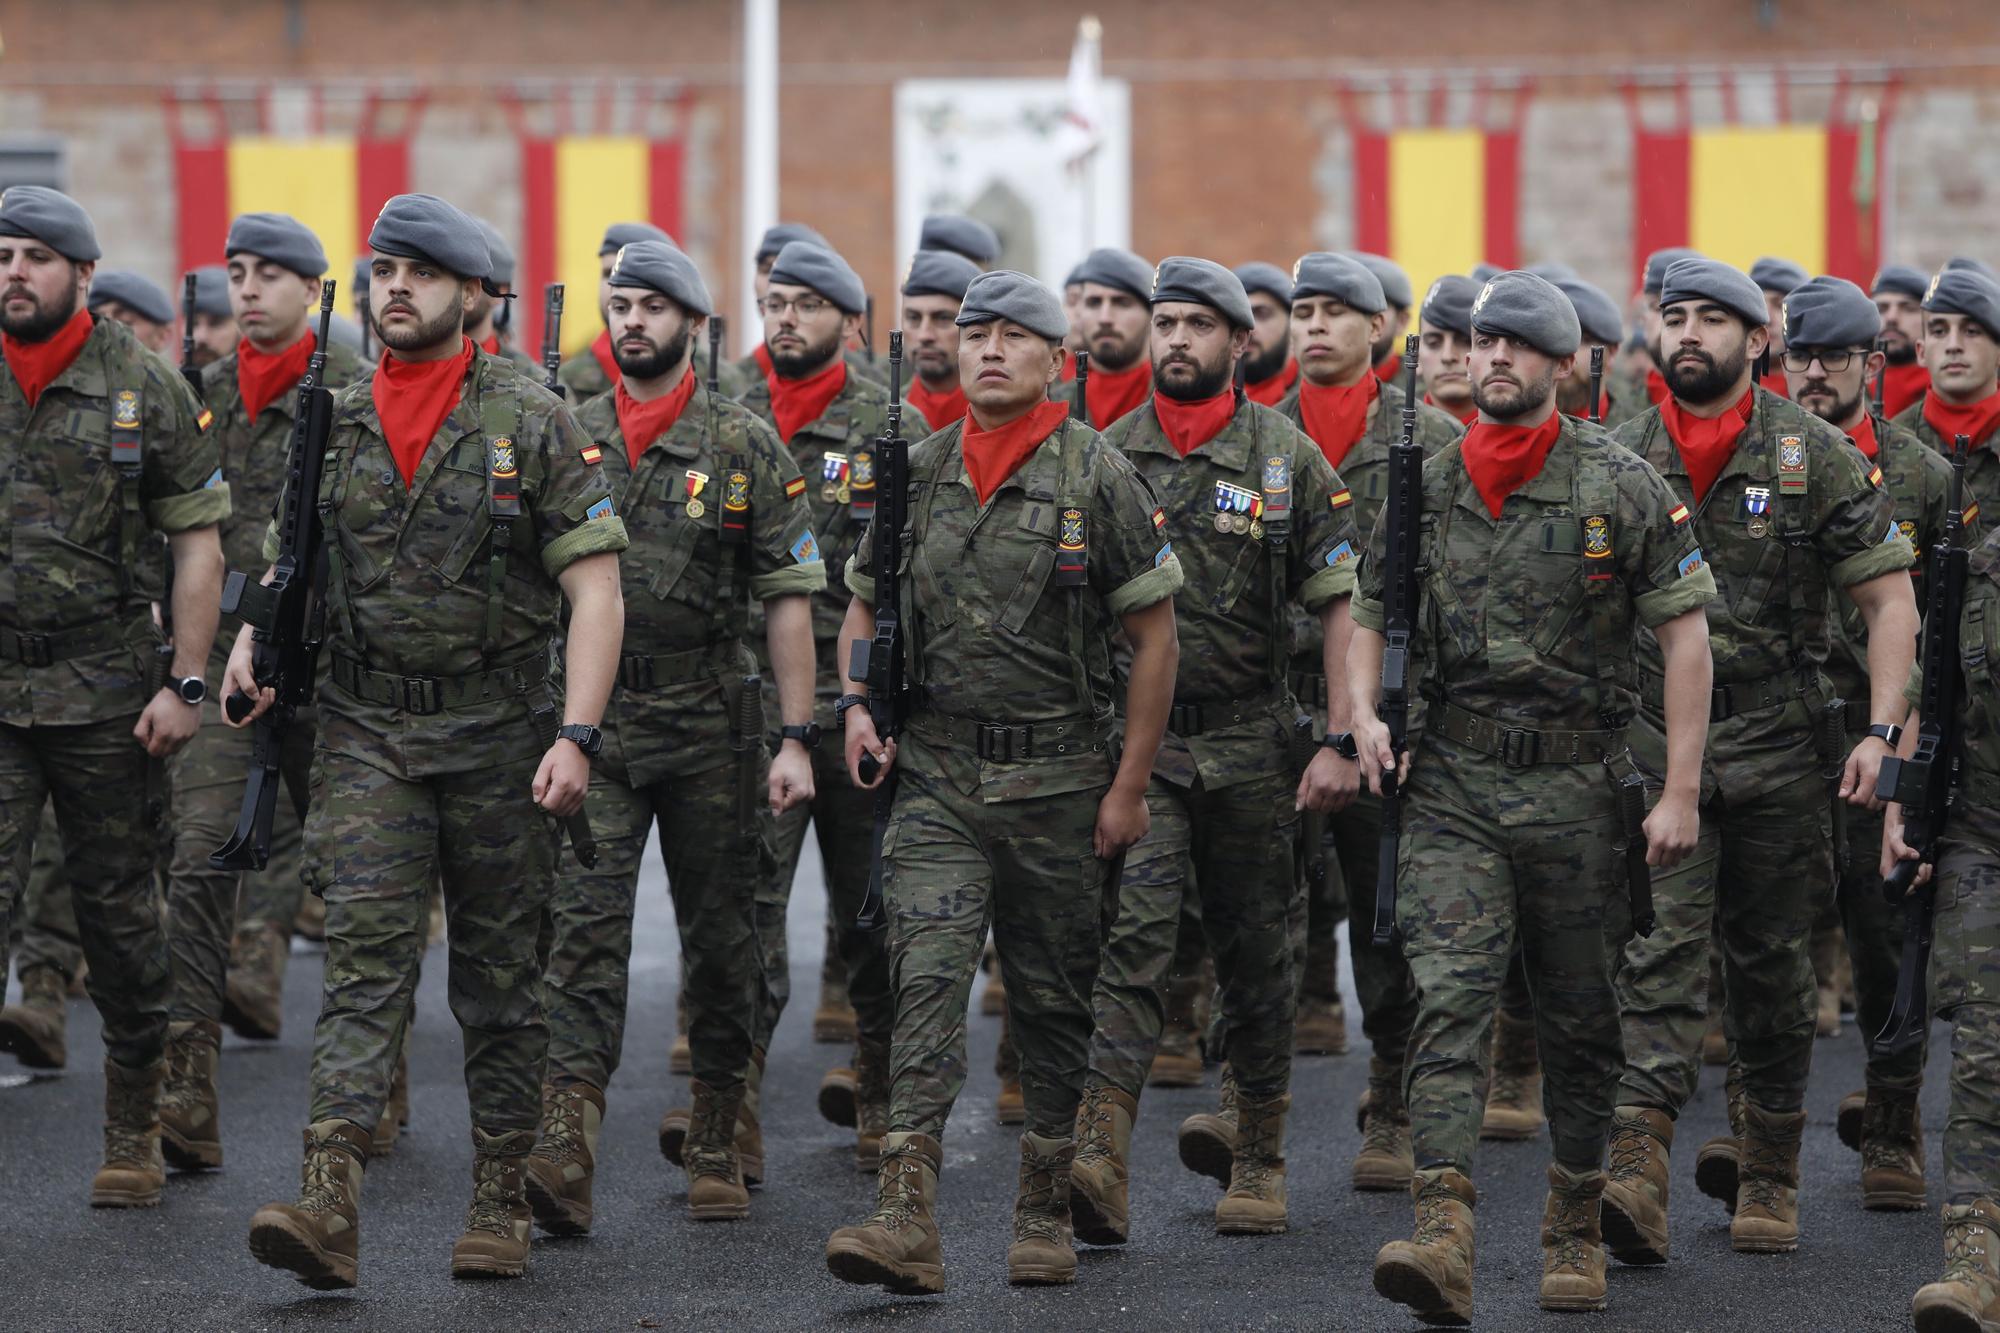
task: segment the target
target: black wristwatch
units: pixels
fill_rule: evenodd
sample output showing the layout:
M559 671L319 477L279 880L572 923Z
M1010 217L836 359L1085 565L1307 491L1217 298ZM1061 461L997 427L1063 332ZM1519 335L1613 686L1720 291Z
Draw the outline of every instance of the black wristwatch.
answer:
M864 694L854 693L848 693L839 697L835 703L834 710L837 726L844 729L846 713L850 709L856 706L867 706L867 698Z
M1899 725L1878 723L1868 726L1867 736L1881 738L1892 752L1898 748L1903 731L1903 727Z
M800 725L783 725L780 732L781 740L798 740L808 752L817 748L822 736L822 729L815 721Z
M566 724L558 729L557 738L571 740L587 757L596 757L601 751L603 740L602 734L599 728L585 724Z
M205 680L199 676L169 678L168 685L183 702L191 706L199 706L207 697L208 693Z
M1358 747L1351 730L1340 732L1330 732L1323 737L1321 745L1334 751L1342 757L1351 761L1358 760Z

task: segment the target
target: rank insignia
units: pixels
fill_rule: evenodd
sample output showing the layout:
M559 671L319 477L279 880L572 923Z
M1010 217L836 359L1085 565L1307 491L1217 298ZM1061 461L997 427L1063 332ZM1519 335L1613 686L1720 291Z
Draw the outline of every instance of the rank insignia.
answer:
M1330 492L1329 503L1331 509L1336 511L1351 504L1352 500L1351 492L1346 486Z
M796 562L801 564L821 562L822 558L813 533L807 529L790 548L790 553Z
M589 521L615 517L615 511L612 499L607 495L590 506L585 512L585 520Z
M113 426L122 429L136 429L140 423L139 401L136 392L129 390L119 390L116 395L113 408Z
M601 462L602 452L600 446L593 442L580 449L580 456L586 465L596 465Z
M1746 518L1768 514L1770 509L1772 492L1769 487L1746 487L1743 501Z
M1062 511L1060 518L1059 547L1062 551L1071 552L1085 550L1085 531L1086 521L1084 512L1076 508L1069 508Z
M1690 520L1690 513L1685 504L1677 502L1670 511L1668 516L1671 522L1678 526L1685 526Z
M1807 488L1807 476L1806 447L1802 437L1788 435L1779 437L1778 457L1779 491L1785 494L1804 494Z
M1701 569L1705 565L1700 547L1696 547L1678 562L1677 570L1681 577L1686 577Z
M518 474L515 446L512 441L504 436L493 440L491 447L491 472L493 477L501 479L510 479Z
M204 407L199 413L196 419L197 429L205 433L213 423L213 413Z
M784 494L788 500L796 500L804 494L806 489L806 483L803 477L798 477L787 482L784 489Z
M1591 515L1583 520L1583 544L1585 557L1592 559L1604 559L1612 556L1612 543L1608 520L1605 516Z
M726 511L741 513L748 510L750 505L750 478L746 472L732 472L727 476L724 503Z

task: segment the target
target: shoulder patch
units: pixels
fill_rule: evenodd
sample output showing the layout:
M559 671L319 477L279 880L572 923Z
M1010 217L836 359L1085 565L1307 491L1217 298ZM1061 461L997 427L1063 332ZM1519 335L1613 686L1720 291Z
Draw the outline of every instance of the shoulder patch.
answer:
M1881 468L1878 464L1871 467L1868 477L1870 484L1879 488L1883 485L1884 475Z
M224 475L222 467L217 467L204 484L203 489L214 489L224 485Z
M1343 486L1329 493L1329 504L1331 509L1336 511L1351 504L1352 500L1351 490Z
M1167 517L1163 507L1156 507L1151 513L1151 521L1156 530L1163 529L1167 522Z
M1980 511L1979 506L1976 501L1967 505L1962 514L1962 521L1969 526L1978 519Z
M585 521L591 521L616 517L613 502L611 496L605 496L588 508L585 514Z
M1153 563L1155 568L1163 566L1169 559L1173 558L1173 553L1171 542L1167 542L1159 549L1154 558Z
M789 549L794 560L801 564L822 562L822 557L813 533L809 530L805 530Z
M1582 537L1585 557L1592 559L1607 559L1613 554L1609 520L1603 515L1588 515L1583 522Z
M1668 517L1676 526L1686 526L1690 521L1690 512L1684 503L1677 502L1669 512Z
M1344 539L1327 553L1326 560L1327 567L1335 567L1352 559L1354 554L1351 542Z
M580 451L580 456L583 462L588 465L596 465L601 462L602 452L600 446L594 442L584 446Z
M1701 548L1696 547L1678 562L1677 570L1681 577L1687 577L1701 569L1704 564Z
M1781 494L1805 494L1807 487L1807 473L1806 448L1803 437L1796 435L1779 436L1778 454L1779 490Z
M136 392L128 389L116 390L113 409L113 427L132 430L140 425L140 416L139 398Z
M1889 544L1893 543L1903 536L1897 523L1892 519L1888 524L1881 544Z
M198 430L204 433L209 429L214 420L213 413L204 406L199 412L196 418L196 425Z
M796 477L786 483L784 489L785 497L789 500L796 500L805 494L806 484L803 477Z

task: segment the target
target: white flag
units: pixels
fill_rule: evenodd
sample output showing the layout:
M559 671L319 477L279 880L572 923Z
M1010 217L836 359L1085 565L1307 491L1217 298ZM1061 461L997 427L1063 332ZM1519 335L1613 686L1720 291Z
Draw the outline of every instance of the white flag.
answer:
M1055 136L1055 142L1065 164L1071 170L1081 169L1101 144L1104 124L1101 90L1101 24L1095 16L1087 15L1080 20L1067 75L1064 116Z

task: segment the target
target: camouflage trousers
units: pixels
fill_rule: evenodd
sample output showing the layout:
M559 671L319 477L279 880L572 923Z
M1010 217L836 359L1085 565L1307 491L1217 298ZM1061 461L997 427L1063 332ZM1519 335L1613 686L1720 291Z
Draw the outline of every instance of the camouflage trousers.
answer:
M31 865L16 918L17 939L9 941L19 972L37 968L53 968L68 982L80 972L83 956L65 866L62 843L52 805L45 805L36 831Z
M1418 1170L1456 1169L1470 1176L1489 1078L1492 1032L1499 995L1518 948L1530 991L1545 1074L1545 1100L1554 1160L1573 1171L1597 1170L1603 1161L1620 1069L1620 1033L1610 977L1610 933L1623 927L1614 804L1607 784L1600 799L1568 799L1562 817L1528 821L1505 817L1512 772L1482 783L1476 771L1457 790L1493 792L1467 809L1425 782L1417 768L1408 793L1398 879L1398 929L1420 996L1404 1081ZM1461 773L1496 760L1459 764Z
M1361 906L1350 918L1349 937L1350 964L1362 1013L1362 1029L1375 1058L1400 1069L1404 1065L1419 1002L1416 982L1399 937L1379 947L1372 940L1377 868L1380 856L1381 809L1379 800L1364 791L1345 811L1326 817L1337 863L1329 862L1329 874L1339 873L1348 903Z
M1164 1020L1165 993L1175 955L1184 895L1199 895L1201 926L1215 964L1220 991L1221 1057L1230 1062L1242 1091L1258 1098L1279 1096L1289 1088L1299 960L1295 956L1295 924L1303 935L1306 890L1295 874L1294 847L1299 825L1290 777L1280 772L1212 790L1200 784L1185 789L1154 776L1146 792L1152 828L1130 853L1118 891L1118 911L1104 945L1092 1000L1095 1025L1089 1061L1093 1074L1137 1099L1143 1089Z
M59 881L67 884L83 956L89 964L88 989L102 1016L107 1059L123 1068L149 1068L164 1056L170 983L166 934L154 893L155 838L148 817L148 760L131 733L137 718L129 716L96 723L66 726L0 726L0 941L11 934L13 913L28 879L44 805L51 804L64 856Z
M751 1060L760 970L753 909L758 882L768 861L758 830L745 837L737 820L735 763L639 788L626 783L627 769L608 746L595 766L586 807L598 849L598 866L585 870L565 848L547 919L542 991L547 1018L549 1082L607 1088L621 1058L638 878L649 832L656 822L681 946L683 989L693 1075L714 1089L738 1087Z
M1838 907L1853 971L1857 1026L1868 1047L1865 1082L1872 1088L1913 1094L1921 1088L1928 1041L1894 1056L1877 1050L1875 1038L1887 1020L1894 998L1900 965L1903 914L1900 909L1889 904L1883 894L1879 868L1883 813L1850 807L1845 811L1847 847L1839 878Z
M1306 935L1299 986L1302 997L1330 1003L1340 1001L1338 928L1350 915L1347 888L1339 869L1335 845L1324 816L1304 814L1298 845L1298 871L1307 904Z
M1679 867L1653 875L1654 933L1625 941L1615 979L1627 1061L1618 1101L1677 1114L1695 1092L1708 1005L1710 940L1719 934L1723 953L1724 1027L1749 1100L1764 1110L1787 1115L1802 1107L1816 1027L1816 988L1808 946L1813 924L1834 890L1831 814L1824 782L1810 767L1796 780L1748 800L1734 801L1705 784L1697 849ZM1654 775L1648 774L1649 799L1658 799Z
M1969 1204L1977 1199L2000 1199L2000 845L1988 838L1948 838L1941 844L1937 867L1932 974L1934 1011L1953 1024L1950 1092L1943 1146L1946 1204Z
M1072 1134L1089 1058L1092 1027L1090 999L1101 946L1119 893L1091 846L1102 786L995 802L962 791L927 745L906 731L899 753L900 786L884 842L885 898L890 918L889 967L895 1001L891 1129L940 1136L966 1076L966 1014L972 986L990 927L1004 971L1009 1028L1018 1052L1028 1131L1061 1138Z
M324 745L349 724L324 716L321 748L316 755L303 855L308 884L323 895L327 911L322 1005L314 1033L309 1119L343 1119L372 1132L381 1117L408 1024L427 936L430 895L441 882L447 920L449 1004L464 1036L464 1071L473 1125L490 1133L535 1129L540 1122L541 1086L548 1036L540 1003L538 929L554 884L555 822L533 802L530 789L540 755L419 779L406 778Z

